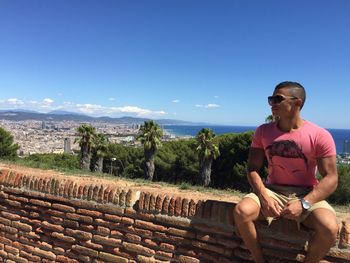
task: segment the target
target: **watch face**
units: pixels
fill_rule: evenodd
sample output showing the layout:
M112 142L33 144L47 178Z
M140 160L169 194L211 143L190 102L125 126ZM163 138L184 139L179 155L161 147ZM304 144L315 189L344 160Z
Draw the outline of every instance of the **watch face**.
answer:
M301 202L304 209L307 210L311 207L310 203L306 200L305 199L301 199Z

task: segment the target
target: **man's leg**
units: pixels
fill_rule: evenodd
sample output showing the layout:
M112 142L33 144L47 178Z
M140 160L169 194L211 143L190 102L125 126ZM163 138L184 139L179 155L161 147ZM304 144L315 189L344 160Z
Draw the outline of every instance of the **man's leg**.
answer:
M333 246L337 236L338 229L338 225L336 217L332 212L327 209L323 208L313 210L310 215L304 220L303 224L316 232L314 234L309 241L308 249L306 259L305 257L304 263L318 263L328 253L329 249Z
M256 229L254 223L259 217L260 209L259 205L251 198L244 198L235 206L234 213L235 225L238 229L239 233L243 240L246 246L249 249L256 263L266 263L263 256L261 247L258 241Z

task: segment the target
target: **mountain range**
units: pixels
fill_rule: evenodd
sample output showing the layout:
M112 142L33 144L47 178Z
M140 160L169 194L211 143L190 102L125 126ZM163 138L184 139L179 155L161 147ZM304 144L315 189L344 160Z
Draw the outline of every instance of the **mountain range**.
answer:
M65 111L54 111L47 113L42 113L33 111L17 109L15 110L0 110L0 119L6 120L17 121L31 120L44 121L66 121L89 122L105 122L119 124L141 124L151 119L145 118L141 118L126 116L118 118L114 118L106 116L100 117L94 117L86 115ZM203 123L197 123L179 120L167 119L155 119L156 122L161 125L199 125Z

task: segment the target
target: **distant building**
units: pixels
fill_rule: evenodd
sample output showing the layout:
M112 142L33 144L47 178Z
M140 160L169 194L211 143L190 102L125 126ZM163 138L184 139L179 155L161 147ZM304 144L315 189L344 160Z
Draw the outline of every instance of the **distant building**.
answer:
M350 140L344 140L343 153L350 153Z
M43 130L46 129L46 122L44 121L42 121L42 125L41 126L43 127L41 127Z
M64 141L64 153L70 154L71 152L71 142L70 138L65 138Z

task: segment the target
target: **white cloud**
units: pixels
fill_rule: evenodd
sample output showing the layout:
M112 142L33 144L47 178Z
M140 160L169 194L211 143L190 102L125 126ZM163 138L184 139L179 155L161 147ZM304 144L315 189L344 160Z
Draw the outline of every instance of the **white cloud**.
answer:
M220 105L211 103L212 104L208 104L204 107L207 108L215 108L220 107Z
M110 101L115 101L115 98L111 97L107 99Z
M215 99L219 98L219 96L215 95L214 97Z
M43 101L43 103L47 104L51 104L55 101L49 98L45 98Z
M175 99L171 101L174 103L179 103L181 101L177 99Z
M163 116L167 114L165 111L159 110L160 111L155 110L145 109L137 106L133 106L109 107L104 106L96 104L86 103L77 103L66 101L60 104L55 103L53 99L47 98L41 101L25 101L15 98L9 98L11 99L0 100L0 107L7 109L16 108L19 106L24 109L34 110L42 112L47 112L59 109L68 111L81 113L93 116L104 116L117 117L123 115L135 116L140 117L156 117Z
M10 98L6 100L5 103L12 105L22 105L25 103L21 100L16 98Z
M220 105L212 103L211 103L204 105L200 104L196 104L195 107L202 108L208 108L206 109L211 108L215 108L220 107Z

